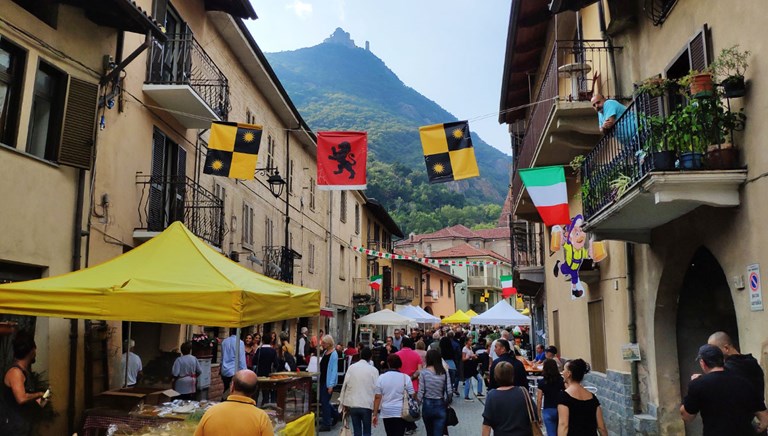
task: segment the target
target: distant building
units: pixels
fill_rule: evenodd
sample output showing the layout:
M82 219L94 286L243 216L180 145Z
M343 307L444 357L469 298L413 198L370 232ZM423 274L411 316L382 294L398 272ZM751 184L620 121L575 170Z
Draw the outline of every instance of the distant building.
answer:
M354 42L351 38L350 33L346 32L341 28L339 27L327 38L322 42L332 44L336 44L353 48L357 47Z

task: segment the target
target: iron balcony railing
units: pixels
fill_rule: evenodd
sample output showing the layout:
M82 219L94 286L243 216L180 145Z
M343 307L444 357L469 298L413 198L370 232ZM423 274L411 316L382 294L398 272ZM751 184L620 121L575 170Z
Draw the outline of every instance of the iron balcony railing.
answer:
M370 286L370 278L353 278L353 291L352 298L354 302L363 303L371 301L375 301L375 291Z
M544 242L541 224L524 221L514 221L513 226L514 258L516 267L542 267L544 264Z
M229 88L227 78L191 34L168 34L168 39L164 44L155 40L151 48L150 59L148 66L147 79L147 84L184 85L189 85L221 120L227 120L230 103L229 98Z
M226 232L224 221L224 201L186 176L152 176L137 174L136 183L140 191L138 210L140 224L137 230L144 230L154 232L162 231L175 221L180 221L196 235L213 246L221 248L223 239Z
M395 304L407 304L413 301L415 296L415 292L414 288L409 286L405 287L400 286L394 290L394 300Z
M301 254L290 248L285 246L264 246L262 250L264 254L264 258L262 262L263 272L268 277L288 283L293 283L294 275L294 261L302 258Z
M366 248L373 250L385 252L391 252L391 247L390 242L371 239L372 240L368 240Z
M534 103L527 118L525 132L514 153L515 158L512 183L513 191L513 198L519 198L523 187L518 169L530 168L537 148L554 106L560 101L589 101L598 90L596 88L597 82L605 84L600 92L607 96L616 96L615 76L611 56L622 47L615 47L603 40L574 40L572 41L556 41L550 52L540 85L535 94ZM595 113L595 124L598 117Z

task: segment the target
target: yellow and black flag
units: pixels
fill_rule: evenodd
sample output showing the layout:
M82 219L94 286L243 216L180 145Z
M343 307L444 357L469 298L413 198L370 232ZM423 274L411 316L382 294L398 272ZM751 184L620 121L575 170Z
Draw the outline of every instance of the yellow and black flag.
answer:
M460 121L447 123L419 127L419 129L428 175L429 183L441 183L480 176L470 135L468 121Z
M262 131L262 126L238 123L220 122L212 122L207 154L203 173L239 179L254 179Z

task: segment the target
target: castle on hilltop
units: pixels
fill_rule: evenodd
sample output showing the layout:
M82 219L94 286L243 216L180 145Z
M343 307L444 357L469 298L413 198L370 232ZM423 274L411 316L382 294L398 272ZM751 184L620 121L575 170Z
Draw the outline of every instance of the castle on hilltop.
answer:
M323 41L325 43L335 44L345 46L351 48L357 48L354 41L351 37L349 32L345 32L342 28L338 27L330 36ZM370 45L369 41L365 41L365 47L366 51L370 51Z

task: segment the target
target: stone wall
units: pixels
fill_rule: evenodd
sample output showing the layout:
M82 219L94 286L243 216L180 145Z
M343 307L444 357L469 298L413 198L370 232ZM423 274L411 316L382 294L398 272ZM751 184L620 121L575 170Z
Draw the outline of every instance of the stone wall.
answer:
M605 374L597 372L592 372L586 375L583 383L584 387L592 386L598 389L596 395L601 404L604 418L609 434L620 436L656 436L660 434L658 429L657 410L655 406L647 403L648 411L644 414L635 415L632 410L631 387L631 373L608 370Z

